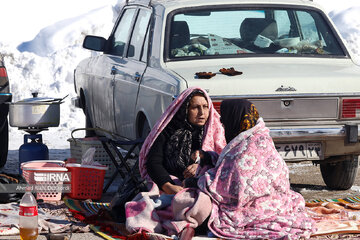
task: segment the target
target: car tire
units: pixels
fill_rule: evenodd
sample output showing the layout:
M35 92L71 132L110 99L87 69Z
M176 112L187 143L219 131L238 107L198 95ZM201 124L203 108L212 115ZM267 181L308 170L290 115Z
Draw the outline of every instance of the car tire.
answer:
M85 117L85 137L92 137L96 136L96 134L94 130L89 130L94 127L92 123L89 115L89 111L88 111L86 106L86 102L84 101L82 104L83 110Z
M356 177L358 168L358 156L349 155L345 156L345 160L337 162L325 163L320 164L320 168L323 179L328 188L335 190L346 190L352 187Z
M150 132L151 130L150 126L146 118L142 121L142 123L139 128L138 134L138 138L146 139L146 138ZM143 144L139 144L138 147L138 151L139 153L141 149Z
M151 130L150 126L147 120L148 119L145 119L142 127L140 137L145 139L147 137Z
M86 110L85 117L85 129L86 127L85 134L86 136L84 137L92 137L96 136L96 134L94 130L89 130L93 128L93 126L91 120L87 111Z
M0 168L4 166L6 164L8 153L8 142L9 138L8 127L8 121L6 117L3 126L0 126L1 127L0 134Z

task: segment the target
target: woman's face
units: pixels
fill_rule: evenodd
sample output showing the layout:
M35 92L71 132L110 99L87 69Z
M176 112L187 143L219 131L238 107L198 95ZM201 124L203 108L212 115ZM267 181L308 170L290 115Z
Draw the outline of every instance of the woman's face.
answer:
M209 108L208 103L204 96L200 95L196 95L191 98L188 108L188 119L189 123L195 125L200 126L204 126L208 118L209 114Z

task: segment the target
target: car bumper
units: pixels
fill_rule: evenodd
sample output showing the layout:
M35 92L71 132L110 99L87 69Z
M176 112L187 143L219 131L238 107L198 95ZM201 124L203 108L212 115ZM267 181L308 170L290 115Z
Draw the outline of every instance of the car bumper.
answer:
M0 132L2 131L4 127L7 122L6 120L9 112L9 104L5 104L8 102L11 102L12 98L12 94L10 93L0 93Z
M290 140L296 138L309 139L309 140L313 139L317 139L319 140L329 138L345 138L347 135L346 127L344 124L343 126L339 126L319 128L276 128L270 129L270 133L271 137L275 140ZM358 133L360 128L360 127L356 125L356 129ZM351 130L354 131L354 129Z
M10 93L0 93L0 104L6 103L7 102L11 102L12 98L12 94Z
M5 104L11 102L12 98L12 94L10 93L0 93L0 121L3 122L3 119L7 117L8 116L9 108L9 104Z
M358 125L341 125L337 126L322 127L310 128L270 128L270 134L274 141L275 145L283 144L314 143L321 143L323 153L319 160L322 160L332 156L351 155L360 155L360 144L359 140L360 138L359 134L360 128Z

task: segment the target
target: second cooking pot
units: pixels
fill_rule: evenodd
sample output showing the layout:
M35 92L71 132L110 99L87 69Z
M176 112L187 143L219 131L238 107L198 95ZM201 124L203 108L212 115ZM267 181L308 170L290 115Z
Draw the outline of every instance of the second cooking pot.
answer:
M38 128L57 127L60 121L60 109L61 99L52 98L44 97L40 98L33 94L35 96L32 98L26 99L16 102L10 103L9 110L9 122L10 126L15 127L25 128L32 127Z

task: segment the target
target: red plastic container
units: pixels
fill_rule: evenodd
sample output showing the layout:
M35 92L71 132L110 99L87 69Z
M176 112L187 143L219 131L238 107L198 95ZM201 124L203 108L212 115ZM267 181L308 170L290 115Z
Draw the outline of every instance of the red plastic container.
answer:
M105 174L108 167L106 166L100 166L84 165L78 164L70 163L65 166L71 174L71 192L66 194L69 197L75 199L88 199L97 200L101 199L103 188Z

